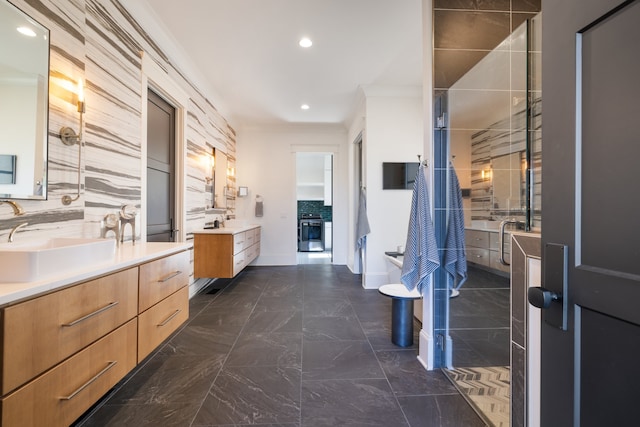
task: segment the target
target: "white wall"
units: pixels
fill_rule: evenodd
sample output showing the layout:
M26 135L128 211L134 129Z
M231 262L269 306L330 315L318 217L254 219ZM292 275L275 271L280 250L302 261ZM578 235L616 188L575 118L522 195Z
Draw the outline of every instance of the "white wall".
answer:
M382 162L418 162L417 154L425 160L423 133L423 111L422 88L418 87L402 88L370 87L365 89L366 107L365 130L366 132L364 162L367 199L367 211L371 232L367 238L364 279L363 287L368 288L376 288L389 282L388 272L389 266L384 257L384 251L395 251L398 245L404 245L406 240L410 210L412 190L382 190Z
M249 197L236 199L236 218L245 219L262 226L261 254L254 263L258 265L295 265L297 249L297 214L295 152L334 152L333 253L333 264L346 264L347 256L347 188L345 184L348 178L347 131L342 126L330 125L292 125L284 126L246 127L238 129L236 136L237 173L236 178L237 185L249 187ZM260 218L254 216L255 198L258 193L264 200L264 216Z

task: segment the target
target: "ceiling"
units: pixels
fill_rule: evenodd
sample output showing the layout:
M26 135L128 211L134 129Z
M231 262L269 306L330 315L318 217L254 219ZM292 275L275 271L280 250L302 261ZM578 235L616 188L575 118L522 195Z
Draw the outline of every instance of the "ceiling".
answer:
M123 4L160 45L166 49L170 58L228 118L233 126L313 123L348 124L356 110L358 87L382 86L422 86L422 39L421 0L122 0ZM298 42L304 35L312 40L313 46L306 49L299 47ZM309 110L301 110L301 104L309 104Z

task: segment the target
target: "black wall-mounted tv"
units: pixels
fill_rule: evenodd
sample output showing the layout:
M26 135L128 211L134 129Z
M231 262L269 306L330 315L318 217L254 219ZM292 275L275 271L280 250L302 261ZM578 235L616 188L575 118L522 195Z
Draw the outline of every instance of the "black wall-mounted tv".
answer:
M419 162L398 163L400 162L383 162L383 189L413 189L415 179L419 166Z

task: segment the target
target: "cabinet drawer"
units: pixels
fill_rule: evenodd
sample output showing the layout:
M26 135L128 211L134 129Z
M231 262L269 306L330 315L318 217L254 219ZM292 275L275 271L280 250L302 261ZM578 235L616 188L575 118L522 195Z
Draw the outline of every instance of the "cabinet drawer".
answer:
M260 244L258 243L253 245L245 251L245 265L247 265L251 263L258 256Z
M161 300L165 298L184 286L188 285L189 277L189 253L186 251L177 254L141 265L140 270L139 311L142 312Z
M466 250L467 261L478 264L488 266L490 265L490 251L487 249L475 248L467 247Z
M495 251L491 251L490 256L490 267L504 272L510 272L510 265L503 265L500 261L500 256L499 252ZM506 252L504 256L506 262L510 263L510 255Z
M44 426L68 426L88 409L131 370L136 366L136 320L134 319L127 323L31 382L2 399L2 425L27 427Z
M74 353L90 344L136 316L137 312L137 284L138 268L132 268L5 308L4 313L2 351L2 391L3 395L30 380Z
M188 287L184 287L144 312L139 315L138 320L138 362L142 361L149 354L183 323L188 319L189 312L188 301Z
M240 252L245 249L246 237L246 232L240 232L242 233L238 233L233 236L234 245L234 249L233 253L236 254Z
M246 237L245 245L245 249L249 248L255 244L256 240L256 236L254 230L256 229L252 229L245 232L245 239Z
M261 227L255 227L257 228L253 229L255 240L255 242L260 242L261 238Z
M233 276L236 276L246 265L245 261L246 259L246 251L241 251L243 252L238 253L233 256Z
M482 248L489 248L489 233L485 231L471 230L467 229L465 232L465 242L467 246Z

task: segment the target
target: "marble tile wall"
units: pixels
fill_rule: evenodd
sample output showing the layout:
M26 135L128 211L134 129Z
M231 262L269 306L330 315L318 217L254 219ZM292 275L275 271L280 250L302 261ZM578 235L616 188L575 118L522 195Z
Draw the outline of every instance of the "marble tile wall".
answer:
M485 220L497 214L510 217L524 217L521 211L495 210L493 205L493 190L490 178L482 178L482 171L490 170L492 156L493 157L523 150L526 144L524 132L525 126L525 110L515 112L512 116L489 125L487 128L471 134L471 220ZM532 165L534 180L532 184L533 190L532 210L532 225L540 228L541 218L541 158L542 152L541 129L541 111L542 101L540 97L532 101L531 116L531 122L532 126L530 130Z
M50 29L50 60L48 201L20 201L27 214L18 220L12 218L10 208L0 210L0 241L5 239L11 227L26 220L30 225L19 234L44 236L98 237L100 232L100 220L108 213L118 211L123 204L141 205L141 177L146 171L141 170L142 96L142 55L148 55L189 97L186 137L185 203L186 207L187 239L192 231L203 226L207 196L205 190L205 170L200 157L214 146L235 157L235 131L207 97L196 88L163 51L117 0L12 0L13 4ZM86 107L82 175L82 197L67 207L61 204L63 194L73 194L77 184L77 148L62 145L58 133L62 126L79 127L74 95L67 87L74 87L81 77L85 82Z

